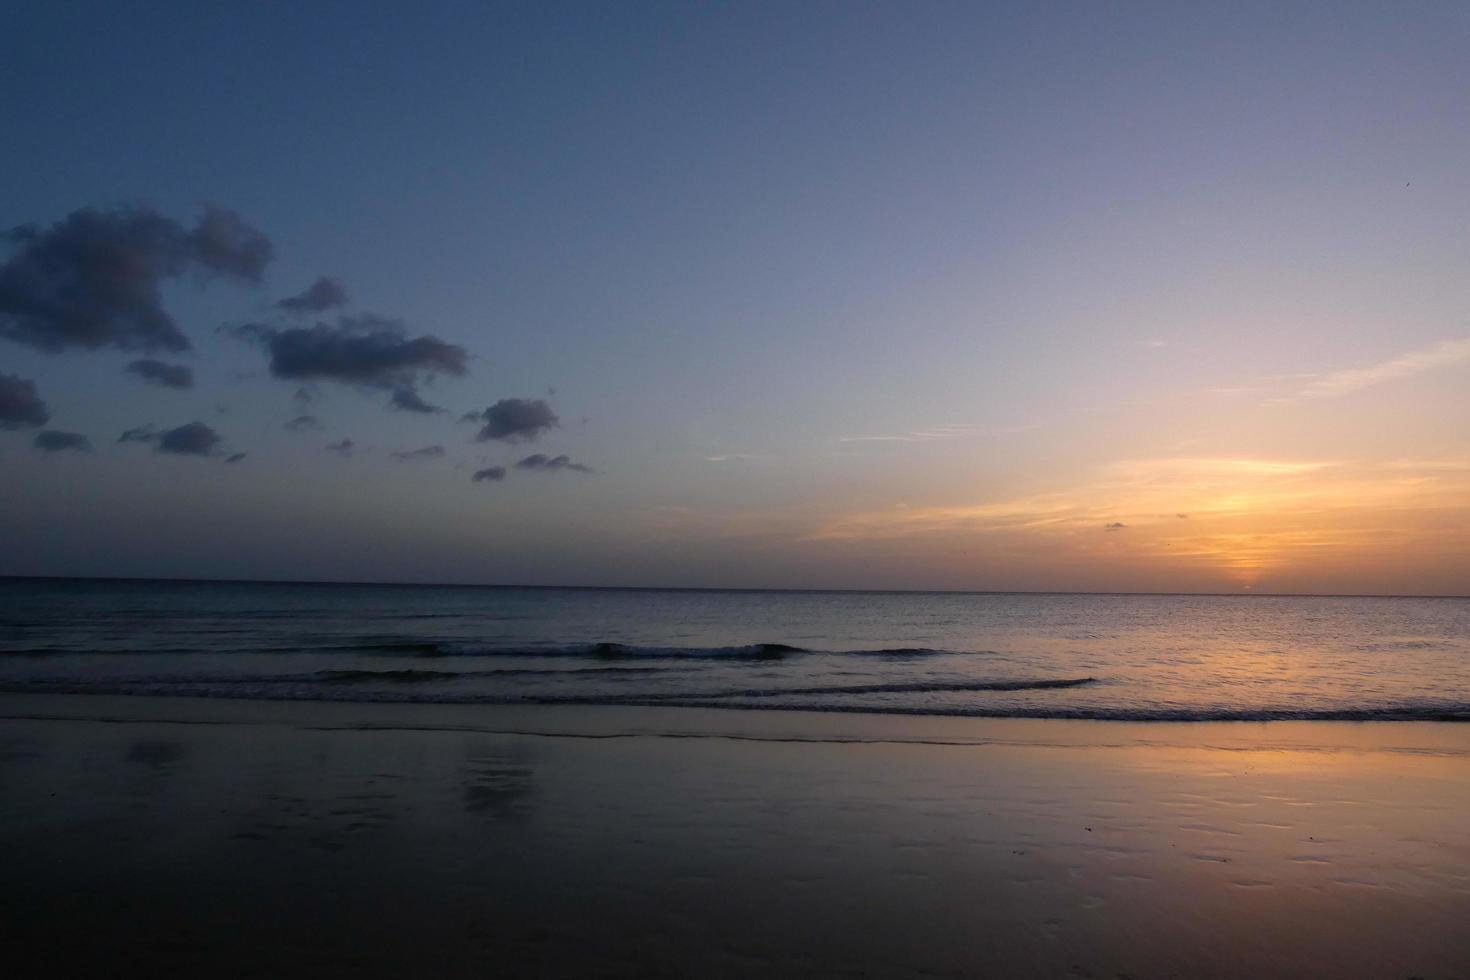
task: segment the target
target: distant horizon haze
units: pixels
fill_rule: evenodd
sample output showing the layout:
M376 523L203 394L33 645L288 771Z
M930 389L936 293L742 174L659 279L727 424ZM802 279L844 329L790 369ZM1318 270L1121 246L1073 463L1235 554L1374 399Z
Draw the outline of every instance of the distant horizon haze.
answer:
M724 586L633 584L621 585L535 583L531 582L407 581L332 579L263 579L85 575L8 575L0 575L0 580L32 581L201 585L234 585L441 589L529 590L746 593L875 594L880 595L1073 596L1243 598L1468 599L1470 594L1438 593L1302 593L1251 591L1217 592L1119 591L863 588Z

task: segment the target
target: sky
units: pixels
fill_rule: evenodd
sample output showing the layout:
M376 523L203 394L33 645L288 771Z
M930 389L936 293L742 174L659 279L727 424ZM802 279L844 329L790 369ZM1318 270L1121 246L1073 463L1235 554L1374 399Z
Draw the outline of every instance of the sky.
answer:
M18 0L0 45L0 574L705 587L1470 594L1470 10L1460 3L956 4L941 3L124 5Z

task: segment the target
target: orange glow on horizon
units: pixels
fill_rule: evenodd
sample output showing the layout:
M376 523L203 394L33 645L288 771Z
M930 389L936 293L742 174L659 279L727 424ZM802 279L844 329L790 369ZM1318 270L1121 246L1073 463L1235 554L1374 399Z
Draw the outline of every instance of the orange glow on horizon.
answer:
M834 544L968 540L981 552L1026 549L1061 560L1126 569L1206 571L1239 587L1255 587L1275 572L1314 570L1339 572L1385 560L1445 559L1470 554L1470 463L1460 459L1400 460L1372 463L1196 458L1121 461L1106 467L1084 484L1046 494L963 506L902 507L846 514L823 522L807 534L806 541Z

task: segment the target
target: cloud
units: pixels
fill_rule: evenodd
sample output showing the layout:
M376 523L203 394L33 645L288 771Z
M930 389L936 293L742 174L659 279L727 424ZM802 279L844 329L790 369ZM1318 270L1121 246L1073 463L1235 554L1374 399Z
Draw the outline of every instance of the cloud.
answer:
M1177 514L1190 514L1191 521L1285 512L1312 505L1335 492L1341 464L1326 461L1280 460L1221 457L1170 457L1119 461L1101 468L1083 482L1048 493L960 506L909 506L849 514L827 519L810 537L815 540L871 540L974 532L1023 531L1035 533L1089 532L1100 525L1128 522L1130 529L1141 532L1161 520L1178 522ZM1364 506L1369 502L1368 490L1355 486Z
M467 371L468 354L465 349L429 335L407 338L403 322L370 314L354 316L339 316L335 324L318 323L310 327L283 328L264 324L246 324L229 329L235 336L261 344L269 354L271 374L278 378L302 381L326 381L393 392L392 407L416 411L436 411L417 396L418 385L441 374L460 376Z
M37 450L48 453L71 450L81 452L91 452L92 448L89 440L82 434L52 430L45 430L34 436L33 447Z
M472 478L474 482L493 481L502 481L506 475L506 469L502 466L492 466L479 470L475 471Z
M300 294L278 301L275 305L280 309L292 315L317 313L347 305L348 299L346 290L341 282L333 278L322 276Z
M136 442L143 443L150 443L156 441L158 434L152 423L123 431L116 442L121 443Z
M945 424L902 433L840 436L836 439L840 443L900 442L908 443L941 441L963 438L1016 434L1033 429L1031 425L1003 426L964 424Z
M1126 529L1128 525L1122 522L1112 522L1105 525L1103 529L1109 532L1113 532Z
M33 381L16 376L0 374L0 429L15 429L23 427L37 427L45 424L50 419L50 414Z
M389 403L389 407L397 410L424 413L439 413L444 411L443 409L425 402L413 388L400 387L393 390Z
M296 417L283 424L284 429L291 432L317 431L323 427L316 416L304 414Z
M265 269L273 255L272 245L262 233L243 222L236 212L218 207L207 207L197 227L189 236L192 257L199 263L220 274L229 275L254 284L260 284Z
M181 365L173 365L154 359L145 358L133 361L124 369L128 372L134 374L145 382L154 385L179 389L188 389L193 387L193 376L191 368Z
M208 456L213 454L215 448L222 440L218 433L206 424L196 421L163 432L157 436L156 452L184 455Z
M526 457L515 464L518 469L531 471L550 472L565 470L591 474L597 471L587 466L574 462L566 455L551 457L538 453Z
M432 445L418 449L409 451L395 451L390 455L401 461L409 461L426 459L441 458L446 454L444 448L440 445Z
M224 461L227 464L232 464L237 463L245 459L249 454L242 452L227 456Z
M1406 353L1369 367L1341 370L1316 377L1297 392L1296 398L1313 399L1338 397L1381 384L1391 382L1470 361L1470 338L1445 340L1426 348Z
M349 438L344 438L338 442L326 444L325 451L333 452L345 457L350 456L355 448L353 440Z
M542 433L558 426L561 422L547 403L538 399L501 399L480 413L471 413L464 417L484 424L475 438L480 441L501 440L510 442L533 441Z
M126 350L188 351L192 346L162 305L161 284L191 272L230 277L257 284L271 256L270 242L231 211L209 207L193 231L149 209L77 210L48 228L25 224L0 234L0 242L10 243L13 251L0 267L0 337L47 352L110 347Z

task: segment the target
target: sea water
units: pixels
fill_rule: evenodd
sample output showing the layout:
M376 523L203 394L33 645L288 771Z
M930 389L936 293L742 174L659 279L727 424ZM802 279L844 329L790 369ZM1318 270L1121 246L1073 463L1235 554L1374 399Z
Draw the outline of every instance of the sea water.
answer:
M1150 720L1297 719L1470 721L1470 600L1449 598L814 592L529 588L28 579L0 579L0 690L7 692L179 695L215 698L526 704L600 704L803 711Z

